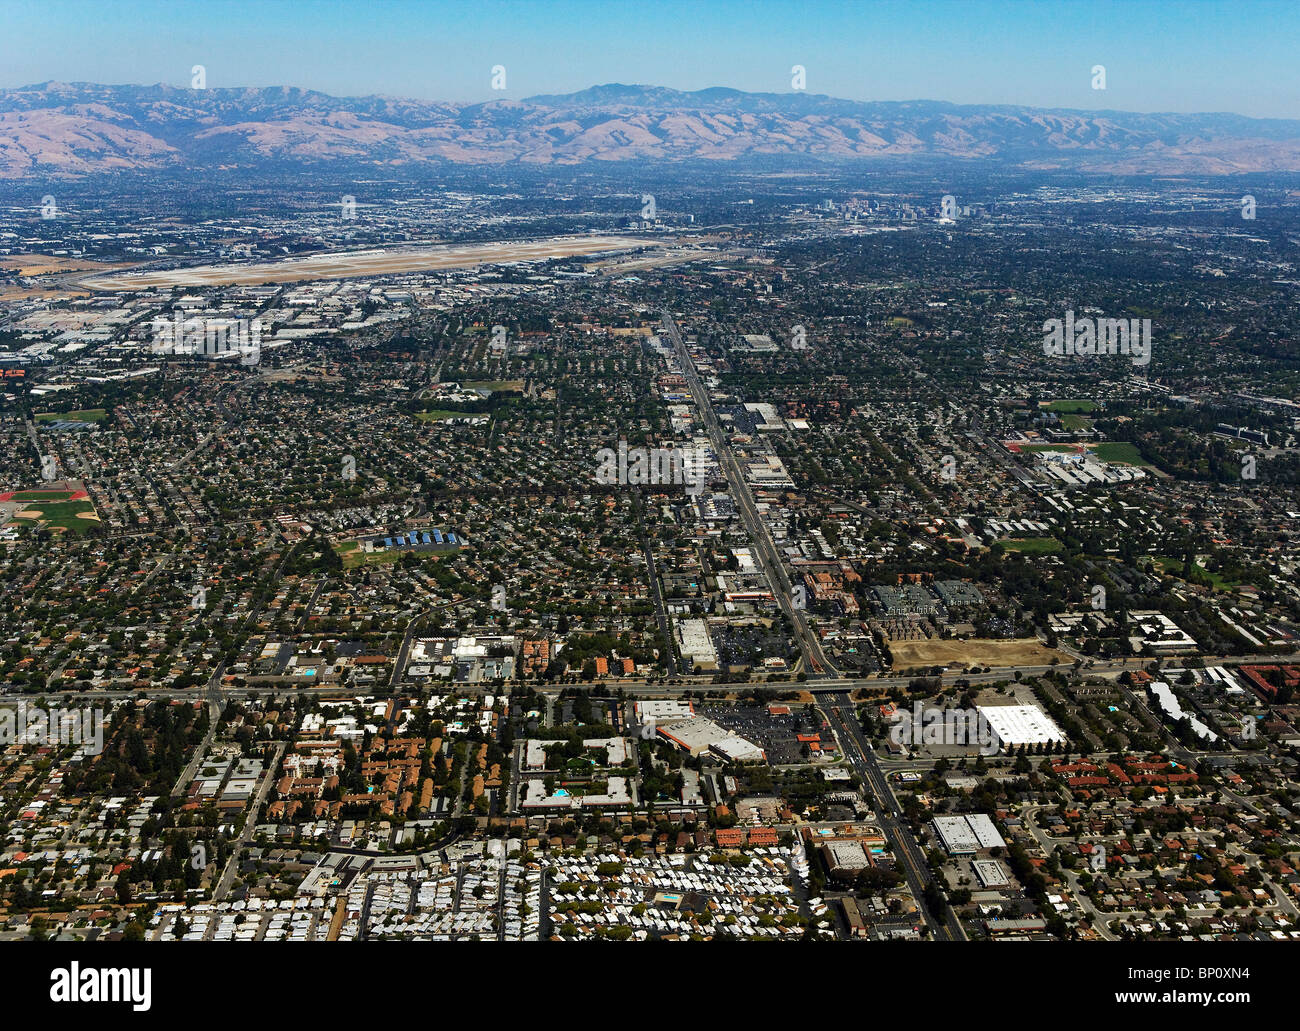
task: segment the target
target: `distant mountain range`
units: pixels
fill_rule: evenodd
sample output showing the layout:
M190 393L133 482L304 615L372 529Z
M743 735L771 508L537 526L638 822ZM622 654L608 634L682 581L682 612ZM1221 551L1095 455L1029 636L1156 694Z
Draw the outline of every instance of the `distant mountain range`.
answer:
M986 159L1021 168L1065 168L1114 173L1203 174L1300 170L1300 121L1255 119L1229 114L1144 114L913 102L856 102L803 93L749 93L722 88L683 92L664 88L610 84L570 94L471 104L442 103L385 97L339 98L296 88L207 89L51 82L0 92L0 179L40 179L112 172L341 161L391 167L436 163L497 165L577 165L586 162L759 162L794 158L830 161L914 158Z

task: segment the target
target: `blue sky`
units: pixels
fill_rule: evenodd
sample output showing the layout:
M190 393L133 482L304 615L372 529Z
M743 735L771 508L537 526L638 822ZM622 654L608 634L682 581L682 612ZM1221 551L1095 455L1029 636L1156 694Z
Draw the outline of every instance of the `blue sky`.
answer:
M808 91L861 100L937 99L958 102L1145 111L1229 111L1256 116L1300 118L1300 4L1260 0L1164 2L871 2L582 0L445 2L300 0L112 0L0 0L0 88L51 80L189 85L191 65L205 65L208 86L295 85L340 95L375 94L469 101L577 90L608 81L695 89L719 85L758 91L789 92L792 64L805 65ZM491 90L492 66L506 67L506 93ZM1090 88L1095 64L1106 66L1106 91Z

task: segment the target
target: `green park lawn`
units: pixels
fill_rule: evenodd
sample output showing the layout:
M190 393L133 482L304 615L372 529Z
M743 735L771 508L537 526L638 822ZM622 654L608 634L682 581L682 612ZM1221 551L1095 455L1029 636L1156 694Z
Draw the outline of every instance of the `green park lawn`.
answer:
M439 422L450 418L475 414L471 413L448 410L441 410L436 409L423 412L416 413L417 420L424 422Z
M1029 538L1004 539L999 542L1006 550L1019 552L1027 554L1049 554L1059 552L1063 546L1060 540L1055 538L1037 537L1027 537Z
M66 412L42 412L35 415L36 421L40 423L58 421L96 422L104 418L107 414L105 409L91 409Z
M1054 400L1045 406L1046 410L1061 414L1069 413L1073 414L1090 413L1096 410L1098 406L1096 402L1085 400Z
M1092 451L1100 461L1111 463L1145 467L1150 467L1150 463L1143 458L1136 445L1126 442L1105 442L1097 445Z

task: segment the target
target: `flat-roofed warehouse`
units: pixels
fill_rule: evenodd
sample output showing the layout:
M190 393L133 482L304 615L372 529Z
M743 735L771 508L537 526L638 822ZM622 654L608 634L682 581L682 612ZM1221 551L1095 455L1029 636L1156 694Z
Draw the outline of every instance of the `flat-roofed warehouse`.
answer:
M965 818L976 837L980 848L985 849L1004 847L1006 843L998 831L991 818L985 814L967 814Z
M862 842L857 840L839 840L828 842L821 846L823 857L828 868L833 872L848 870L854 871L868 868L871 863Z
M991 859L976 860L972 862L972 869L981 886L985 888L998 888L1006 886L1010 883L1006 870L999 861Z
M1067 737L1043 710L1034 705L976 706L979 713L992 729L1003 746L1010 747L1025 744L1035 744L1066 743Z
M690 701L667 699L652 699L635 702L635 712L638 722L644 723L650 720L658 722L689 719L695 716L693 705Z
M721 757L732 762L760 762L766 759L765 751L757 745L737 735L728 734L724 739L713 742L710 746L710 750Z
M696 717L688 720L680 720L657 724L657 731L693 757L697 757L705 751L711 751L722 758L735 762L764 761L765 752L758 746L705 718Z
M710 637L706 621L702 619L683 619L678 622L678 631L681 652L684 657L690 660L694 668L704 670L717 669L718 655Z
M1005 842L988 816L984 814L970 814L959 816L940 816L933 819L932 826L944 848L951 855L972 855L979 851L1005 846Z

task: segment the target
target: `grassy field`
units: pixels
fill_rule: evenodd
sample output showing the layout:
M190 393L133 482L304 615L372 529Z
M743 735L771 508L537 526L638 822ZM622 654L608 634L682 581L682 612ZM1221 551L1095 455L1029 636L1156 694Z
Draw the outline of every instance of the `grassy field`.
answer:
M1097 403L1086 400L1055 400L1044 406L1046 410L1060 414L1070 413L1074 414L1085 413L1091 413L1097 409Z
M1029 537L1016 539L1004 539L999 541L1006 550L1019 552L1027 554L1049 554L1059 552L1063 546L1060 540L1055 538L1037 537Z
M450 418L479 414L448 410L441 410L435 409L424 412L416 413L417 420L424 422L440 422Z
M340 555L345 570L353 569L367 565L375 565L390 564L396 561L402 553L395 549L391 549L367 553L361 550L360 543L353 541L335 543L334 549Z
M409 552L422 559L437 558L459 551L459 545L449 545L417 550L394 548L381 549L368 553L363 551L358 541L346 541L333 544L335 551L340 555L345 570L357 568L366 565L380 565L393 563Z
M1105 442L1097 445L1092 450L1098 459L1104 462L1144 467L1152 465L1144 459L1134 444L1125 442Z
M974 639L961 641L951 640L898 641L890 643L895 669L906 669L923 666L978 665L993 667L1047 665L1056 657L1063 665L1074 661L1065 653L1049 649L1036 639Z
M1019 450L1023 452L1050 452L1075 453L1079 451L1079 446L1072 444L1028 444L1020 446Z
M15 501L56 502L68 501L75 496L76 491L32 490L14 492L11 500Z
M57 530L81 531L99 524L99 519L91 501L83 496L76 500L71 500L77 492L65 491L22 491L13 494L11 501L23 503L24 507L16 511L10 522L18 525L36 526Z
M107 414L105 409L92 409L90 410L80 410L68 412L44 412L35 414L35 420L40 423L65 420L83 422L96 422L104 418Z
M1199 564L1193 563L1193 570L1195 575L1202 576L1215 588L1221 590L1232 590L1243 585L1244 581L1231 580L1224 578L1221 574L1208 571ZM1163 556L1151 556L1159 571L1182 579L1183 561Z
M1085 416L1076 414L1063 414L1060 418L1063 428L1070 431L1074 431L1091 429L1093 425L1093 421Z
M466 389L487 390L494 392L522 391L525 384L523 379L507 381L478 381L461 383L461 386Z

